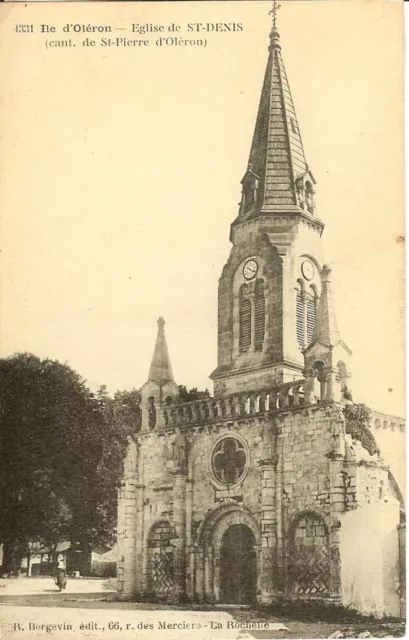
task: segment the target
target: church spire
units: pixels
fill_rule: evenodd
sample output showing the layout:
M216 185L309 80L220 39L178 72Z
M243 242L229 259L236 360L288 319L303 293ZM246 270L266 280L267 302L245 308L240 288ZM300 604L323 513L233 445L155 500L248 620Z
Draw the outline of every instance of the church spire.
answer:
M148 381L153 381L161 385L167 382L174 382L173 373L168 350L166 340L164 328L165 324L163 317L160 317L157 322L158 326L158 332L148 378Z
M235 224L261 213L303 212L311 215L315 214L314 195L314 179L307 164L292 97L281 53L280 38L277 28L277 12L280 6L275 1L271 13L273 24L270 36L269 54L254 133L249 158L247 171L242 181L243 193L238 217ZM323 228L321 221L316 220L317 224Z

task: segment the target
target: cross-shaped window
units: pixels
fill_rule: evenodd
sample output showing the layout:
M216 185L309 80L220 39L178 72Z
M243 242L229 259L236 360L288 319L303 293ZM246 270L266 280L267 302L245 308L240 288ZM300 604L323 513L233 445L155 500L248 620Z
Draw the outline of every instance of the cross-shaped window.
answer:
M235 438L231 437L227 437L220 442L215 449L213 455L213 471L214 475L219 482L230 485L234 484L240 479L244 472L246 464L246 453L243 444Z

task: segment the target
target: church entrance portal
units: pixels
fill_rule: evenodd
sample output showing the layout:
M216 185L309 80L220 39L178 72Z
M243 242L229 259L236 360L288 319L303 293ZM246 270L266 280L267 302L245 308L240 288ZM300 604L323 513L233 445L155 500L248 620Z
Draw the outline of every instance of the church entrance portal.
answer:
M255 542L254 535L250 528L242 524L234 524L229 527L223 536L221 548L220 567L220 572L221 602L235 604L250 604L256 602L256 588L257 578Z

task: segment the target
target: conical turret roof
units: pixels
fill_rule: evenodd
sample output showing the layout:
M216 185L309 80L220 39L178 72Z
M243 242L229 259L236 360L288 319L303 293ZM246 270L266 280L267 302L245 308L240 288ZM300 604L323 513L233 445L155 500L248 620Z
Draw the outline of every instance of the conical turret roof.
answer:
M174 382L173 373L166 340L164 328L165 324L163 317L160 317L157 322L158 326L158 331L153 355L149 372L148 381L154 381L160 385L164 384L167 382Z
M310 346L316 342L320 342L329 346L333 346L341 342L341 338L336 319L332 295L330 278L331 270L327 265L324 265L321 272L322 284L322 288L321 295L318 307L314 331L313 337Z

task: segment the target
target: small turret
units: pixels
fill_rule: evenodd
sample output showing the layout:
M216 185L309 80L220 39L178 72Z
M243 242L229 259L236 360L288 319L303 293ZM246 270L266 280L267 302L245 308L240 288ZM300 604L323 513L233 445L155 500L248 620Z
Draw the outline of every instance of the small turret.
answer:
M311 342L304 352L306 387L307 400L314 403L317 398L326 402L337 401L348 398L349 391L347 385L347 380L350 376L348 364L352 353L341 338L336 319L332 297L330 275L332 270L325 264L321 271L322 290L318 308L314 332Z
M146 431L163 428L164 426L163 407L171 404L179 398L179 389L173 378L173 373L166 341L164 328L165 324L164 318L160 317L157 322L158 326L158 332L151 364L148 379L141 389L142 425L142 430Z

